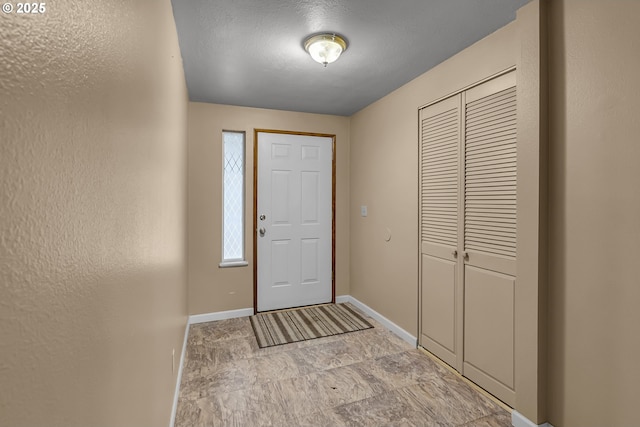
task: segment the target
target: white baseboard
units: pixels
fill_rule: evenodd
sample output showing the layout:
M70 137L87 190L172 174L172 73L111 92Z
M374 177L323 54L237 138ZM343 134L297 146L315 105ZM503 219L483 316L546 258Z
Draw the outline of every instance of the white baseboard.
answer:
M349 302L383 325L388 329L413 346L417 346L417 338L396 324L379 313L350 295L336 296L336 303L342 303ZM254 315L253 308L240 309L202 314L193 315L189 316L189 324L194 324L234 318L241 317L250 316Z
M336 303L343 303L350 302L352 297L349 295L342 295L340 296L336 296Z
M515 410L512 410L512 425L515 427L554 427L548 423L540 424L536 424L528 419L526 417Z
M336 296L336 303L349 302L374 319L399 337L413 346L417 346L417 338L396 324L379 313L350 295Z
M174 427L175 423L175 419L177 414L177 408L179 396L182 375L187 343L189 331L190 324L191 323L187 322L183 341L183 345L180 358L179 365L176 382L174 397L171 415L170 422L170 427Z
M189 316L189 324L193 324L209 322L228 319L236 318L241 317L252 316L254 312L253 308L243 308L245 309L240 309L218 312L202 314L192 315Z

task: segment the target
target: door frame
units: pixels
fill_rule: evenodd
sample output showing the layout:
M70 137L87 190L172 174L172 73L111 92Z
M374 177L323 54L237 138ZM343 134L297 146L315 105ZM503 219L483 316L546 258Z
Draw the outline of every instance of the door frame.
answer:
M258 236L257 198L258 194L258 133L269 133L291 135L332 138L332 181L331 186L332 190L331 239L331 302L335 304L335 250L336 218L336 135L332 134L316 133L293 131L254 128L253 149L253 158L254 162L253 169L253 269L253 310L255 315L257 312L257 282L258 252L257 248Z

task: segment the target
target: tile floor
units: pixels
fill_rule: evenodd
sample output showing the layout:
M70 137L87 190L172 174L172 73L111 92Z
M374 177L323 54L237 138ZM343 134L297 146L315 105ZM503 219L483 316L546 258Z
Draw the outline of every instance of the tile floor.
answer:
M332 426L451 426L510 427L511 414L475 390L455 375L372 320L373 329L263 349L258 348L248 317L192 325L190 328L175 425L179 427L230 426L254 427L263 426Z

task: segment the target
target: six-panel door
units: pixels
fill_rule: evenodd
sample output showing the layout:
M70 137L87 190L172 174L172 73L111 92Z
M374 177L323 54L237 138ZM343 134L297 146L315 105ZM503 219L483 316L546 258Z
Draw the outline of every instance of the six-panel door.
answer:
M258 151L257 194L257 311L264 311L330 302L332 298L332 163L333 138L329 137L263 132L257 132Z

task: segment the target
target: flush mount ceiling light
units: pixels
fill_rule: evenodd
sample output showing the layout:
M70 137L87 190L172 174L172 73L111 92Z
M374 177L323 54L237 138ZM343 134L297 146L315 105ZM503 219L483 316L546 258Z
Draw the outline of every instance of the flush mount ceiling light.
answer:
M304 43L304 48L316 62L322 64L326 67L328 63L332 63L337 60L342 53L347 49L347 43L343 38L333 33L322 34L314 35L306 39Z

